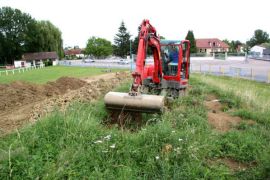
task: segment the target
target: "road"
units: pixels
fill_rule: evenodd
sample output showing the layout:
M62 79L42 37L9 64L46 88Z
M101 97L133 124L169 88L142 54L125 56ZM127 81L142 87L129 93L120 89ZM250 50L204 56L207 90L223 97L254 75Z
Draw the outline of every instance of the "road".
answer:
M270 82L270 61L254 60L250 59L246 61L242 59L228 60L204 59L191 58L191 72L211 73L217 75L224 75L236 77L242 77L259 81L266 82ZM94 62L89 63L85 63L81 60L66 60L60 61L60 65L72 66L91 67L110 68L126 69L130 69L134 70L135 66L134 62L127 64L118 64L119 60L113 59L106 59L104 60L97 60ZM146 64L152 64L154 60L150 59L146 59Z

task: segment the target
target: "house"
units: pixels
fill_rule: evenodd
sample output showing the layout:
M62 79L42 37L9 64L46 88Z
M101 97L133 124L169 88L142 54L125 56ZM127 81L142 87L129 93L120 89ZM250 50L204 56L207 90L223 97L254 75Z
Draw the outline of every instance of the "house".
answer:
M237 45L237 50L236 48L237 53L244 53L244 45Z
M222 41L216 38L209 38L205 39L196 39L197 54L198 53L203 53L210 54L216 52L228 52L229 50L229 45Z
M83 58L84 57L83 50L84 49L78 49L80 48L76 49L69 49L64 51L65 57L70 58L77 56L75 57L79 58Z
M265 56L269 56L270 54L270 48L267 48L265 45L261 44L262 45L257 45L253 46L250 50L250 53L253 58L261 58Z
M30 67L31 66L31 62L27 62L26 60L15 60L14 62L14 66L15 68Z
M58 60L59 58L56 52L55 51L53 52L41 52L31 53L27 53L23 54L22 59L22 61L26 61L26 63L31 63L32 66L37 66L42 65L47 63L52 65L56 65L58 64Z

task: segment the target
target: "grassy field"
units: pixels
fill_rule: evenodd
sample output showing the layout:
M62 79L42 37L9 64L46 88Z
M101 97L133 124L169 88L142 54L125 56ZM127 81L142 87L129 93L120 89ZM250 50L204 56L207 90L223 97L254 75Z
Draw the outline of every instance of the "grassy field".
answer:
M26 73L17 73L13 75L7 75L9 76L4 75L0 76L0 83L9 83L13 81L25 81L34 83L38 83L40 84L45 83L49 81L53 81L63 76L78 77L84 77L94 75L102 74L105 69L100 68L78 67L53 66L55 67L47 67L42 69L38 69L25 72ZM124 71L122 70L113 69L112 71L114 72L119 71Z
M254 98L247 102L245 93L238 94L238 90L223 88L217 84L225 84L229 87L233 86L238 80L227 78L220 79L215 77L195 75L190 78L192 87L187 97L174 101L163 115L145 115L143 126L139 129L131 129L120 130L115 126L108 127L102 124L106 118L106 112L102 100L92 103L75 103L64 113L55 112L48 117L39 121L33 126L26 127L8 136L2 138L0 142L0 179L40 178L49 179L85 179L89 178L100 179L221 179L265 179L270 178L270 145L269 122L266 118L267 108L255 112L253 108L260 109L261 105L253 102ZM228 104L228 108L239 114L243 113L243 122L231 130L225 133L216 132L208 123L207 111L204 105L205 98L209 94L214 94L224 103ZM245 168L241 170L234 170L222 163L222 159L229 159L244 164ZM247 81L242 81L256 92L256 88L266 92L269 87L263 84L259 84ZM250 125L244 122L254 117L256 124ZM128 91L128 85L124 85L117 90ZM246 89L244 84L240 84L242 88ZM262 102L268 102L262 98Z
M243 102L243 108L238 108L235 114L243 117L244 118L258 119L262 119L262 123L265 123L268 127L270 124L270 84L262 83L254 81L246 80L242 79L225 77L209 76L203 76L194 74L193 76L196 80L204 83L210 85L210 87L214 87L218 92L226 92L227 95L237 97L239 101ZM246 110L254 112L252 113L246 112Z

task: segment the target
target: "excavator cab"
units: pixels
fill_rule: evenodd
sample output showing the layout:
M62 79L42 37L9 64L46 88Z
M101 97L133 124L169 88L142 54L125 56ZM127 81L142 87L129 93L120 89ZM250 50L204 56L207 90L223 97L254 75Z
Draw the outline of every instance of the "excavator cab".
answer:
M189 61L189 55L188 46L189 46L188 42L182 41L165 40L161 40L161 51L162 69L163 73L167 80L168 79L174 79L178 81L180 76L180 79L188 79Z

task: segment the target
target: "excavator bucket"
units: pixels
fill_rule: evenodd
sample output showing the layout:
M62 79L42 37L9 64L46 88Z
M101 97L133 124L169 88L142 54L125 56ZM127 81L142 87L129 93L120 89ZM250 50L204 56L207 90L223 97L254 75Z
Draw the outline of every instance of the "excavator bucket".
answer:
M131 96L127 93L114 92L110 92L105 95L104 99L106 108L110 110L125 111L133 112L150 113L160 113L163 111L164 107L164 101L165 97L164 96L152 95L146 95L144 94L136 96Z

